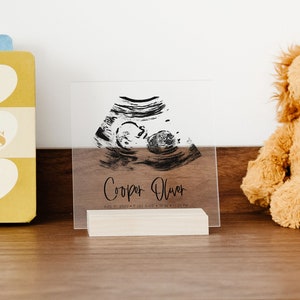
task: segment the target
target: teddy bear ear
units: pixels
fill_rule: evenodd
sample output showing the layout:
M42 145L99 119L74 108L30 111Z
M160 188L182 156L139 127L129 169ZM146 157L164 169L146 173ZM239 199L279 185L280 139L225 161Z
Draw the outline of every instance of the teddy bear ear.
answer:
M299 99L295 99L289 87L290 86L289 77L289 71L292 64L296 58L300 56L300 45L294 45L289 48L287 52L282 52L282 54L279 58L278 62L275 63L276 77L277 80L274 84L278 92L272 97L278 101L277 108L277 117L279 122L289 122L299 117L300 115L300 103Z

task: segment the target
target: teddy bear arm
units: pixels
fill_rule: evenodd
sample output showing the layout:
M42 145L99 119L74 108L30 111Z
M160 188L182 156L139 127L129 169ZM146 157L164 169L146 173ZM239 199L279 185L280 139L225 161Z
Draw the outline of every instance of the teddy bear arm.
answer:
M243 179L241 187L244 193L250 202L265 207L269 206L271 196L276 189L283 184L289 172L289 151L292 141L289 133L291 133L291 128L286 128L290 126L283 126L276 130L274 134L267 140L264 146L260 149L258 157L253 161L249 161L246 175Z

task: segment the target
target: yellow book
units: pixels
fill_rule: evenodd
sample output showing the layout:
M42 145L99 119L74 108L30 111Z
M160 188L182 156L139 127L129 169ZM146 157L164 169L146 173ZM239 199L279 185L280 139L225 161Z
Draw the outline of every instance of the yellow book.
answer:
M36 215L36 162L35 103L35 64L33 55L29 52L4 50L6 51L0 51L0 223L21 223L30 222Z

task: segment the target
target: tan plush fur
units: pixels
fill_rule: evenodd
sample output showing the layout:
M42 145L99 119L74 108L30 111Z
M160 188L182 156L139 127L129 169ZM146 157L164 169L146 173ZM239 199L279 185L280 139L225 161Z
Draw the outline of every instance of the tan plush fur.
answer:
M243 179L241 187L244 193L251 203L266 207L270 207L270 212L274 221L284 227L296 228L300 228L300 117L300 46L293 46L285 53L283 53L278 63L276 63L277 81L275 84L277 91L274 97L278 102L277 109L277 115L278 121L282 124L277 129L264 144L260 150L257 159L249 162L246 175Z

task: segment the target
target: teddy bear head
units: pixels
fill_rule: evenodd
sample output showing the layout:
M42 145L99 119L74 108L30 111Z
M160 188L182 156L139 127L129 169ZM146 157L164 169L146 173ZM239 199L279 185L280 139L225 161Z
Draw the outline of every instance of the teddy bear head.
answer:
M290 122L300 117L300 45L290 47L288 52L283 53L278 63L275 64L275 68L277 73L277 82L275 82L275 87L277 88L277 92L273 97L278 100L277 109L277 117L279 122Z

